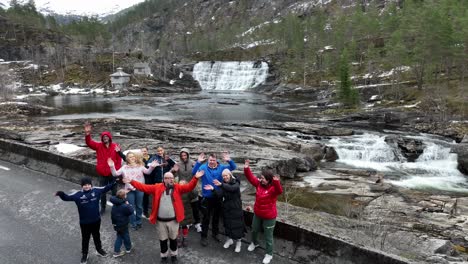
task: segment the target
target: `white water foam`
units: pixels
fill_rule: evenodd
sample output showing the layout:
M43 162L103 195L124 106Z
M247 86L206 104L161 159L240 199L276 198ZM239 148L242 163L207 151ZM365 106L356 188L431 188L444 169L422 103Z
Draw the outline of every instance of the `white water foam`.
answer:
M428 137L421 138L426 147L424 151L415 162L407 162L401 155L400 150L388 145L385 141L385 136L369 134L336 138L330 140L329 145L335 148L339 157L337 161L354 167L371 169L392 174L400 175L400 179L387 181L395 185L415 189L429 189L456 192L468 192L468 183L465 177L457 168L457 154L451 153L449 143L441 144L437 140L433 141Z
M227 62L213 62L205 61L195 64L193 71L193 76L200 84L203 90L245 90L253 88L265 82L268 75L268 64L265 62L257 63L252 61L234 62L235 61Z

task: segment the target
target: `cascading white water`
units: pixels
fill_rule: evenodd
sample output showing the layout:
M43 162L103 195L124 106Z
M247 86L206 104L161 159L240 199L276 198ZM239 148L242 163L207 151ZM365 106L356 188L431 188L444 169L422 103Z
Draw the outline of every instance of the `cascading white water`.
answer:
M433 189L447 191L464 192L468 192L468 184L466 179L462 173L457 170L457 155L450 152L450 147L442 144L436 144L429 138L422 138L425 145L424 151L415 162L406 162L406 160L401 158L400 150L395 146L388 145L385 141L385 136L369 134L335 138L329 141L328 145L333 146L337 151L339 158L338 162L361 168L368 168L383 172L386 174L397 175L399 179L389 180L393 184L409 188L422 189Z
M199 62L194 66L193 73L193 77L200 83L202 90L244 90L253 88L265 82L268 75L268 64L265 62L257 63L252 61L234 62L235 61L227 62L213 62L205 61L203 62Z

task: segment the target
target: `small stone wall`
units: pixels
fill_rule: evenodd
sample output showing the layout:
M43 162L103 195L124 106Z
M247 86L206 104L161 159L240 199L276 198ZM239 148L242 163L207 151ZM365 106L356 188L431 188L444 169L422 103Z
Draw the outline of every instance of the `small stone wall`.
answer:
M275 237L281 240L275 240L275 249L279 255L291 255L292 259L296 259L301 263L308 263L313 261L317 254L317 252L321 252L331 257L337 259L332 263L352 263L359 264L363 263L394 264L402 264L407 262L395 256L390 256L383 253L351 244L339 239L320 234L289 224L277 221L275 229ZM78 183L80 178L84 176L99 177L95 171L95 165L90 163L37 149L30 146L6 140L0 139L0 159L6 161L19 165L23 165L32 170L38 171L73 182ZM247 226L251 225L253 214L245 211L244 214Z
M97 179L98 175L95 170L95 165L90 163L56 154L46 151L37 149L30 146L14 142L12 142L0 139L0 159L19 165L23 165L29 169L41 172L73 182L79 183L81 178L85 176L90 176L94 178L94 182L97 183Z

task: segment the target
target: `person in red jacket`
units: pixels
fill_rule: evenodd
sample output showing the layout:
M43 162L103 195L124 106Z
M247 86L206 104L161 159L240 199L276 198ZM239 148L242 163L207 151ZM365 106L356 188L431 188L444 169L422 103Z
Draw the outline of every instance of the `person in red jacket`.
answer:
M110 168L107 163L107 161L109 158L113 160L116 170L119 170L121 166L121 158L116 150L116 148L120 151L120 147L116 143L112 142L112 136L110 132L106 131L101 133L101 142L94 141L91 137L92 127L90 123L86 122L84 126L85 137L85 141L88 147L96 151L96 157L97 161L96 168L97 173L101 176L99 179L99 186L105 186L114 181ZM101 196L101 209L100 213L105 214L106 202L107 201L105 192ZM117 190L117 186L115 184L112 190L112 195L115 196Z
M279 176L273 174L271 170L265 170L259 178L254 176L250 169L250 161L245 159L244 169L244 173L247 179L256 189L256 198L254 206L254 214L252 226L252 241L248 248L248 251L252 251L259 246L258 241L258 233L262 227L266 244L266 254L263 260L264 264L269 264L273 256L273 235L277 214L277 209L276 204L277 198L283 191L279 178Z
M169 252L167 243L169 239L171 263L177 263L177 239L179 227L179 223L184 220L185 216L184 207L182 199L182 194L192 191L196 186L198 182L198 179L204 175L204 171L198 171L188 184L180 184L174 183L174 175L170 172L165 172L163 179L163 183L158 183L151 185L143 184L137 181L126 178L122 179L124 183L129 183L138 190L148 194L153 195L153 208L149 219L150 223L155 224L160 242L161 255L161 263L168 263Z

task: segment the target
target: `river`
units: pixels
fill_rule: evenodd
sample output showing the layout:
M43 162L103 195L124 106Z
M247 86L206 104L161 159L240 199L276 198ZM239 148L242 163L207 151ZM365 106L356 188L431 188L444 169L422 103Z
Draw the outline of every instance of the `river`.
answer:
M291 121L320 122L321 118L317 113L315 104L303 98L272 97L241 91L204 91L193 94L162 94L151 97L131 96L74 95L48 97L44 98L46 105L61 109L46 118L58 120L75 119L105 118L112 117L126 119L157 120L188 120L218 123L245 122L263 120L269 120L283 122ZM335 148L340 158L335 166L349 166L383 173L392 184L408 188L433 192L468 193L468 183L464 175L457 170L457 155L449 151L455 143L447 139L430 135L404 133L404 137L411 137L422 141L425 146L424 153L414 162L408 162L397 154L398 148L385 143L385 136L390 135L402 135L402 131L364 131L359 129L356 135L345 137L334 137L308 140L294 133L288 135L306 142L319 142ZM315 176L311 175L305 178L306 182Z

